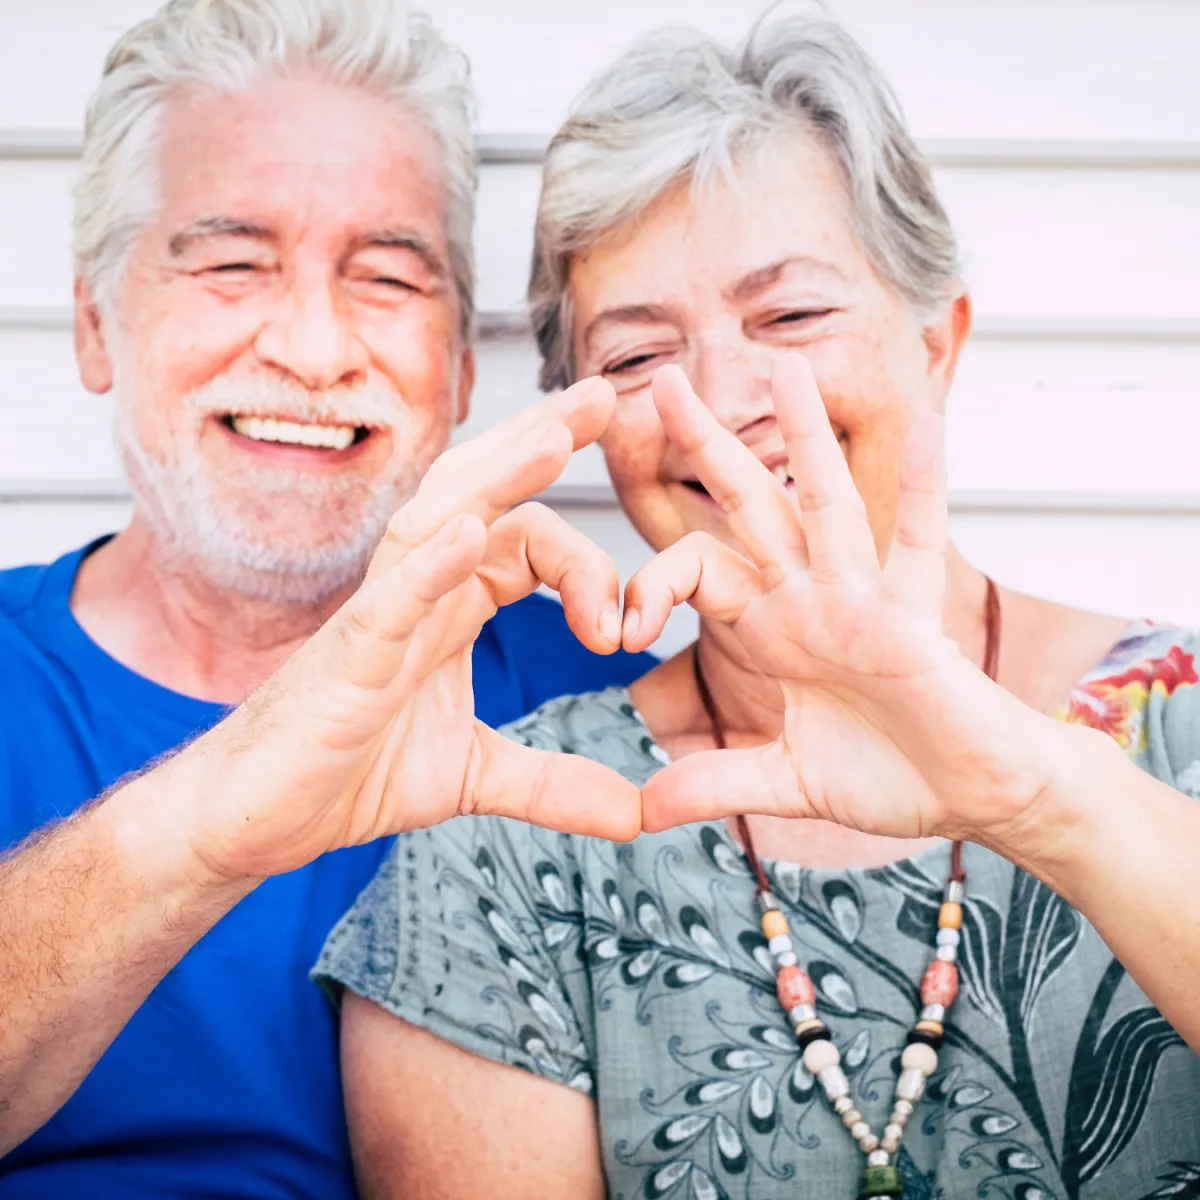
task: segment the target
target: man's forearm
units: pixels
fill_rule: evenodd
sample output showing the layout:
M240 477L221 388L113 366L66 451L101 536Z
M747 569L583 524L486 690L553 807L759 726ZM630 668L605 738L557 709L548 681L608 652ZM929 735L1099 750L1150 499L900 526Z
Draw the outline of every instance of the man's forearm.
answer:
M1049 885L1090 921L1141 989L1192 1048L1200 1052L1200 1006L1195 1002L1200 981L1200 891L1197 887L1196 851L1200 844L1200 804L1140 770L1106 734L1062 725L1062 752L1049 793L1032 809L1022 829L988 845Z
M156 984L185 952L253 887L253 881L224 881L213 877L189 855L180 817L202 799L203 759L190 750L146 776L136 778L76 816L28 841L0 862L0 1155L30 1136L63 1105Z

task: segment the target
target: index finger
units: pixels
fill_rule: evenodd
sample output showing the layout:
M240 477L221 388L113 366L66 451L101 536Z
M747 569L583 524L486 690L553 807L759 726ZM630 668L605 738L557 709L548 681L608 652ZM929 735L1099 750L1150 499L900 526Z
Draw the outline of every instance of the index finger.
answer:
M697 396L680 367L671 365L660 368L654 375L652 387L655 404L668 437L677 446L713 500L721 507L732 529L756 566L766 571L808 561L805 540L797 514L784 488L753 452L721 424Z
M430 468L413 498L395 513L366 577L389 568L411 549L424 542L453 516L468 511L490 525L511 507L532 497L558 479L572 452L598 438L609 424L616 399L611 385L601 378L588 378L557 395L529 407L505 421L443 453Z

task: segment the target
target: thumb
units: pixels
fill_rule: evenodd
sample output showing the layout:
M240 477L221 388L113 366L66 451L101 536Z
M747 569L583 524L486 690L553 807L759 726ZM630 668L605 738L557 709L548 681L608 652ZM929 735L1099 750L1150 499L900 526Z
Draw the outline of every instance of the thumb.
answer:
M694 822L713 821L743 813L799 817L814 815L779 741L750 749L705 751L691 754L676 760L652 777L642 788L642 819L645 832L655 832Z
M501 815L563 832L628 842L642 830L641 796L638 788L612 769L580 755L532 749L518 744L476 720L474 770L469 769L460 812Z

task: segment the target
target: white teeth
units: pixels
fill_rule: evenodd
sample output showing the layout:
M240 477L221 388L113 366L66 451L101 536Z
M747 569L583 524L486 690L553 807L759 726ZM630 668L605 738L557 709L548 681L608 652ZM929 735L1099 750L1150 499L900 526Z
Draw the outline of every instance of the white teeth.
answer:
M781 484L785 485L793 480L789 468L785 465L781 464L773 468L773 474Z
M354 442L356 429L352 426L305 424L268 418L234 416L231 422L233 429L242 436L258 441L298 445L314 448L344 450Z

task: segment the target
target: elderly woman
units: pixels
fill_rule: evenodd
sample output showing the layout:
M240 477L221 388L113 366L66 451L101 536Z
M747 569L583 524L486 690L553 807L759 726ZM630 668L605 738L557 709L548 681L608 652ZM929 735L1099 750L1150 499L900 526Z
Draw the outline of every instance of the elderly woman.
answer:
M887 88L853 40L829 22L791 19L761 24L735 52L686 31L653 37L628 52L587 89L547 155L530 294L547 388L598 373L617 388L617 410L602 443L620 503L658 555L628 586L624 644L640 649L658 633L672 604L689 600L703 615L698 643L630 688L557 700L509 729L516 740L601 761L642 786L648 828L711 817L623 845L482 817L407 836L328 942L316 975L346 995L343 1042L351 1131L365 1194L412 1196L841 1197L884 1195L1110 1200L1194 1194L1200 1175L1200 1063L1128 975L1150 979L1184 1013L1187 999L1155 957L1160 925L1111 915L1153 875L1153 853L1100 802L1108 778L1142 802L1117 745L1036 714L1099 727L1168 784L1196 786L1198 704L1191 634L1070 609L998 588L944 544L936 426L971 319L951 229ZM1099 931L1042 879L1102 921ZM761 815L723 822L738 807Z

